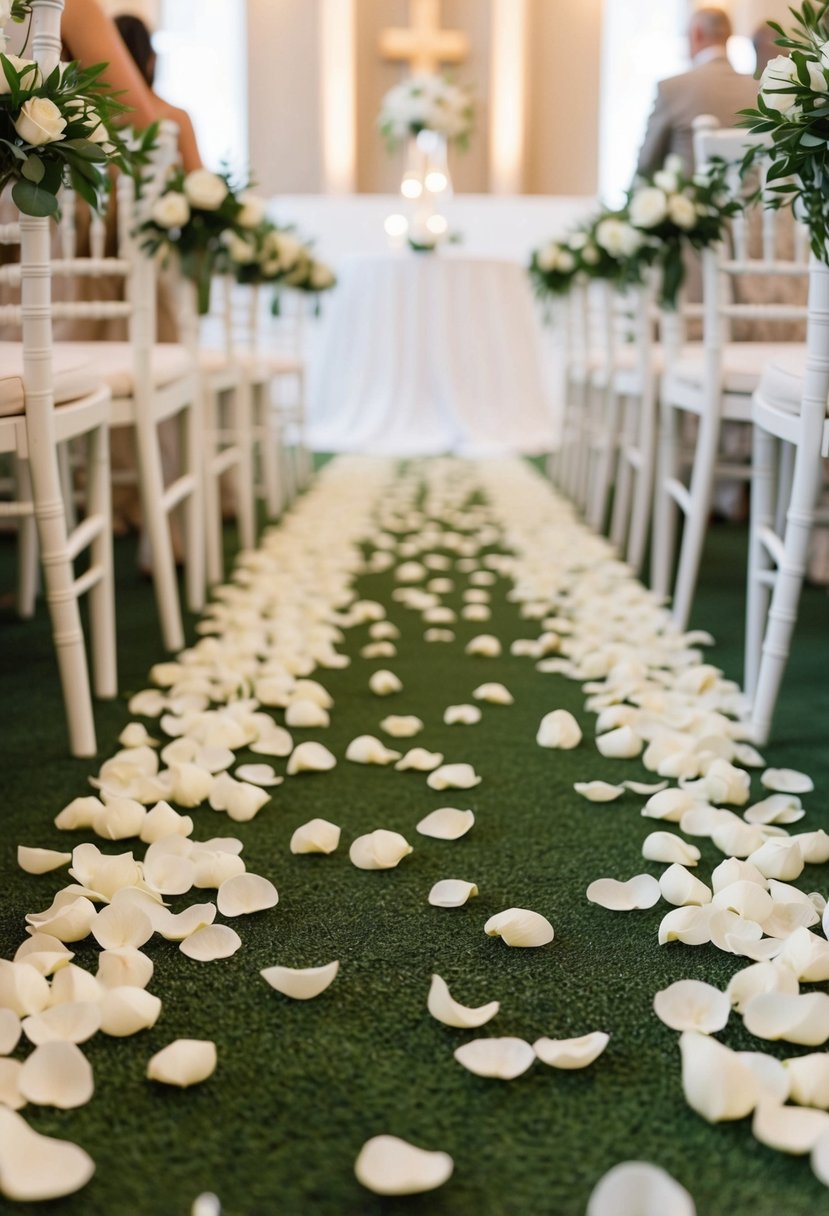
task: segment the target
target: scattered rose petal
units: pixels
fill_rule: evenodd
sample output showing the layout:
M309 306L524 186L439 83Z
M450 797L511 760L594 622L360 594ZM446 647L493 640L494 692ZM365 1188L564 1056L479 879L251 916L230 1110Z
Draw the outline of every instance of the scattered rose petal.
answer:
M253 913L274 907L278 901L278 893L272 882L261 876L247 872L231 877L222 883L217 892L217 904L219 912L226 917L234 917Z
M625 881L606 878L595 880L588 886L586 894L589 901L610 910L617 911L624 911L649 908L655 905L661 895L658 881L650 875L642 874Z
M710 903L712 899L712 891L694 875L688 872L682 865L675 863L667 868L659 878L659 888L663 899L675 906L681 906L693 904L701 905Z
M680 1037L680 1048L682 1060L682 1082L686 1100L695 1111L710 1122L741 1119L753 1110L760 1095L760 1087L753 1073L735 1052L708 1035L686 1030Z
M695 866L701 857L700 850L673 833L662 831L654 831L645 838L642 845L642 857L648 860L664 863L676 863L686 866Z
M444 723L448 725L460 724L465 725L477 724L481 719L482 713L479 707L469 704L449 705L444 712L443 719Z
M62 1109L72 1109L86 1104L92 1097L94 1090L93 1072L89 1062L73 1041L48 1041L37 1047L23 1063L18 1080L21 1095L29 1102L38 1105L53 1106Z
M394 766L397 771L405 771L409 770L431 772L442 764L444 758L442 753L429 751L425 748L415 747L406 752L403 756Z
M403 685L399 678L393 672L383 669L371 673L369 680L369 690L378 696L388 696L402 691Z
M71 853L65 853L54 850L22 846L18 846L17 853L18 866L26 872L35 875L45 874L68 864L72 859Z
M727 996L738 1013L743 1014L748 1003L753 997L762 993L776 992L796 996L799 992L799 985L796 977L790 969L772 961L760 961L742 969L733 975L726 988Z
M305 772L321 772L328 771L334 768L336 764L336 758L327 748L316 742L308 741L299 744L290 755L287 766L287 775L295 775Z
M442 765L430 773L427 782L430 788L440 791L452 788L461 789L471 788L480 784L482 779L471 764L463 763Z
M18 1110L26 1105L26 1100L20 1091L19 1080L22 1063L17 1059L0 1058L0 1110L5 1107L12 1110ZM2 1193L2 1152L0 1148L0 1193Z
M662 1168L646 1162L628 1161L614 1166L599 1180L589 1199L586 1216L696 1216L696 1209L691 1195Z
M430 1014L437 1020L448 1026L463 1029L477 1028L487 1023L497 1014L500 1008L499 1002L495 1001L476 1008L465 1007L454 1000L451 996L446 982L437 974L433 974L427 1001L427 1007Z
M478 888L474 883L453 879L439 880L431 889L428 898L429 904L439 907L459 907L466 903L468 899L478 895Z
M485 657L491 658L500 656L502 649L500 641L493 635L482 634L475 637L468 642L465 648L465 654L472 656Z
M792 1101L799 1105L814 1107L824 1110L829 1110L829 1053L823 1052L787 1059L783 1061L789 1080L789 1090Z
M235 772L235 777L240 781L265 788L271 787L280 784L283 779L276 774L272 766L267 764L247 764L238 767Z
M382 829L378 829L355 839L350 848L349 855L351 862L358 868L366 870L375 870L395 868L404 857L412 853L413 849L400 833Z
M614 785L598 780L587 782L578 782L574 784L574 789L579 795L592 802L603 803L614 801L623 795L625 791L624 785Z
M441 808L432 812L419 821L416 829L420 834L437 839L452 840L458 839L463 836L471 829L475 822L475 816L472 810L461 810L453 808Z
M479 685L472 693L474 699L497 705L514 705L514 697L502 683L490 682Z
M814 783L808 775L793 769L781 769L771 768L766 770L761 774L760 781L764 788L783 793L794 794L805 794L813 791Z
M746 1029L755 1036L769 1040L782 1040L807 1046L820 1046L829 1038L829 995L819 992L796 995L775 991L758 993L747 1001L743 1016Z
M672 1029L680 1031L692 1030L711 1035L724 1028L728 1021L732 1004L729 996L703 981L689 979L678 981L656 993L653 1003L654 1011L659 1019Z
M408 738L417 734L425 728L423 721L414 715L389 715L380 722L380 726L383 731L393 737Z
M285 723L287 727L304 729L327 728L330 724L330 716L326 709L313 700L307 699L299 699L289 703L285 711Z
M0 1191L9 1200L36 1202L59 1198L76 1192L89 1181L95 1170L94 1162L85 1151L73 1143L40 1135L30 1128L24 1119L15 1112L0 1107Z
M623 726L596 737L596 748L605 758L633 758L641 754L644 744L640 736L629 726Z
M539 1038L533 1045L533 1050L542 1063L555 1068L566 1070L574 1070L588 1067L603 1053L609 1041L609 1035L603 1032L597 1031L576 1038L562 1039Z
M755 1110L752 1123L752 1133L760 1142L778 1151L801 1155L811 1152L821 1135L829 1131L829 1115L825 1111L785 1105L769 1100L759 1102Z
M345 758L355 763L386 766L400 759L401 753L388 748L376 737L369 735L361 735L352 740L346 749Z
M358 1181L369 1190L381 1195L399 1195L416 1194L433 1190L442 1185L450 1178L454 1167L453 1159L447 1153L426 1151L394 1136L380 1135L368 1140L363 1146L356 1160L354 1170Z
M316 853L329 854L335 851L339 845L341 830L338 826L322 818L315 818L297 828L292 835L290 843L290 851L294 854Z
M527 1071L536 1059L532 1045L521 1039L512 1037L475 1039L455 1049L454 1058L468 1070L478 1076L503 1080L512 1080Z
M536 741L542 747L555 749L570 750L576 748L581 741L583 736L580 726L574 717L568 710L559 709L546 714L542 719L537 732Z
M15 1048L19 1040L21 1032L21 1023L19 1015L11 1008L0 1008L0 1057L9 1055Z
M154 967L152 960L140 951L133 948L123 948L123 949L103 951L99 956L98 970L96 978L103 988L132 987L145 988L152 978Z
M27 1017L22 1024L22 1028L30 1042L37 1045L55 1041L63 1041L75 1044L83 1043L89 1039L101 1028L101 1011L98 1002L78 1001L57 1004L41 1013Z
M259 972L269 985L284 995L293 999L302 1000L314 999L329 987L336 977L339 969L339 961L334 961L326 965L311 968L295 969L282 966L272 966Z
M488 936L500 937L508 947L539 947L554 941L554 929L547 919L535 911L518 908L510 908L489 918L485 924L484 931Z
M200 929L180 943L179 950L194 960L208 962L230 957L241 947L241 939L235 930L227 926L213 924Z
M101 1029L103 1033L116 1037L126 1037L145 1029L150 1029L156 1022L161 1011L161 1002L159 998L139 987L121 986L108 989L103 998L101 1006Z
M146 1074L148 1079L164 1084L185 1088L202 1082L212 1075L217 1065L217 1054L215 1042L207 1040L179 1039L172 1042L151 1057L147 1065Z

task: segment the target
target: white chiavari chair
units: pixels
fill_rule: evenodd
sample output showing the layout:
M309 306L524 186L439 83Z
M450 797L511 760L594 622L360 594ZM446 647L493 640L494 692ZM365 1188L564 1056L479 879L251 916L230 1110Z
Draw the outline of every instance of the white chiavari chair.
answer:
M93 361L78 351L56 351L52 339L50 225L48 220L23 216L0 229L2 244L19 244L20 262L1 267L0 278L11 295L19 286L19 301L0 306L0 321L20 327L23 342L0 344L0 451L13 454L19 490L15 501L0 506L2 513L22 521L23 578L19 596L25 611L33 609L35 586L35 555L39 549L66 713L71 754L90 757L97 751L94 719L79 603L80 596L89 593L94 685L98 697L115 697L117 690L109 454L110 393ZM60 470L59 447L83 438L87 451L86 510L80 522L69 528ZM32 18L32 54L45 76L59 59L61 0L34 0ZM88 548L89 562L85 572L76 578L74 560Z
M788 658L808 556L816 506L823 479L823 461L829 454L829 267L811 257L806 348L774 360L766 368L753 399L754 438L745 657L745 689L751 701L751 732L755 742L766 743Z
M62 257L53 260L54 272L65 278L67 299L56 307L56 317L72 322L121 318L127 320L128 341L74 341L58 344L91 360L112 391L111 424L131 428L134 433L142 520L149 542L151 569L163 643L170 652L182 649L185 640L171 527L171 515L181 506L184 517L184 559L188 607L197 612L204 604L204 542L201 471L201 404L197 371L191 353L181 344L156 342L156 263L142 251L138 226L162 188L170 163L175 155L176 131L174 124L163 123L139 199L133 179L123 174L117 179L118 256L105 257L105 224L99 216L91 218L88 256L77 249L74 198L68 191L63 200L61 227ZM179 471L168 483L164 476L160 428L169 418L178 421L180 434ZM122 282L124 299L111 299L111 289L96 300L96 284L115 279Z
M737 320L785 324L805 317L805 306L781 303L739 303L739 280L793 276L805 279L807 240L797 231L794 250L781 250L781 227L772 208L762 210L762 242L757 257L749 247L747 217L738 215L732 222L733 253L722 246L705 249L702 254L703 294L703 342L686 345L680 357L667 366L661 382L657 475L653 520L653 589L666 596L671 588L679 511L684 519L672 605L673 620L683 629L689 620L711 508L715 475L747 480L751 471L747 464L727 464L718 459L723 422L751 422L751 398L766 364L792 348L792 342L729 341L730 325ZM695 120L695 158L701 168L718 156L729 164L729 187L734 193L740 190L739 169L747 143L765 141L742 130L719 129L715 120L708 116ZM680 418L695 415L698 425L688 485L681 476L683 435Z

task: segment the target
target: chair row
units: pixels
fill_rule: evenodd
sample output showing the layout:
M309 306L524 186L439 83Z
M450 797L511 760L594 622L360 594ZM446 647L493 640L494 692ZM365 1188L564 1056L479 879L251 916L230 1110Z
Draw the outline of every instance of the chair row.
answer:
M766 742L787 659L829 445L829 268L809 255L809 234L786 212L758 206L733 220L729 244L701 251L702 305L667 314L656 309L656 283L649 281L623 292L604 282L574 288L567 302L567 387L561 446L551 463L552 479L579 505L591 526L605 531L636 572L642 571L650 538L652 588L670 601L674 621L681 630L688 626L718 477L751 482L751 508L745 652L745 691L751 703L751 732L757 742ZM702 168L717 156L729 164L731 190L740 191L739 169L749 138L744 130L720 130L712 118L695 123L695 157ZM686 340L690 327L701 325L701 339ZM739 460L727 455L736 433ZM740 453L739 432L753 436Z
M108 430L114 426L130 427L135 439L137 483L164 648L175 652L185 644L171 521L176 512L184 518L183 554L188 608L197 612L204 606L205 590L223 579L221 479L231 473L241 546L255 545L259 498L264 500L268 517L275 517L307 480L310 465L303 443L303 360L297 347L267 355L261 348L258 289L224 284L220 349L203 349L191 284L180 278L176 290L180 342L157 342L156 303L158 265L142 251L137 228L161 189L176 152L175 126L163 124L140 199L131 178L122 175L117 184L117 251L106 257L104 220L91 217L88 248L78 248L74 195L63 193L57 250L48 220L25 217L0 228L0 244L19 244L19 260L0 267L0 282L16 301L0 306L0 324L20 326L21 341L0 342L0 450L14 457L16 491L12 502L0 504L0 513L20 520L18 604L24 616L33 613L39 556L58 660L73 755L93 755L97 747L78 600L88 590L95 694L111 698L117 691L112 561L112 527ZM91 321L125 322L125 341L53 341L56 324ZM73 479L64 455L67 445L82 444L84 514L75 522ZM178 470L165 478L161 427L170 422L178 430ZM90 547L90 565L79 578L74 573L75 559ZM47 71L52 49L34 46ZM295 387L287 398L283 388L291 380Z

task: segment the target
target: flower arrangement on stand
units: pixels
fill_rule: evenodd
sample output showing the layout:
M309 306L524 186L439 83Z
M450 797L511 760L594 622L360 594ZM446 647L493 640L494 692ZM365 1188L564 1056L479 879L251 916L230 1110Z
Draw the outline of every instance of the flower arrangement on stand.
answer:
M141 225L144 247L150 254L175 252L179 259L181 271L195 286L198 312L203 316L209 311L211 282L231 239L243 241L262 219L265 205L247 191L236 188L227 172L215 173L200 168L186 174L178 167L170 175L164 191L154 202L149 218Z
M748 173L758 158L768 158L763 203L774 208L791 203L798 217L809 229L812 251L823 262L829 261L829 74L829 0L815 4L805 0L801 9L790 8L795 27L788 35L775 21L767 23L778 33L777 43L785 53L770 60L762 74L756 108L741 111L746 125L751 133L765 133L771 136L771 147L755 146L749 150L743 164L743 174Z
M451 198L452 186L448 163L448 149L451 144L466 149L474 126L474 101L469 90L441 76L418 75L394 87L383 97L378 124L390 152L406 141L406 163L400 189L403 196L413 207L412 216L406 219L406 232L410 247L417 252L434 250L448 235L448 224L441 208Z
M102 77L106 64L82 69L77 62L59 65L45 78L33 60L3 53L7 38L3 30L8 20L23 21L31 9L23 0L0 0L0 189L11 185L12 198L22 213L41 218L57 214L59 189L67 183L96 210L100 210L110 187L108 169L112 164L132 174L146 156L155 134L150 129L132 150L128 147L117 125L126 109Z

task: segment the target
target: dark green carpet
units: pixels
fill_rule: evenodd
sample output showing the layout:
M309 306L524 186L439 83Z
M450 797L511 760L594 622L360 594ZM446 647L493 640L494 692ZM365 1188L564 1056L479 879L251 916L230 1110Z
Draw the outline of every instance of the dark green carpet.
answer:
M289 779L252 824L236 825L208 810L195 811L197 839L220 833L241 836L248 868L272 877L281 893L278 908L240 923L243 948L229 961L205 965L186 960L173 944L154 939L147 949L157 965L151 988L165 1003L156 1028L126 1041L98 1036L84 1047L97 1075L94 1101L78 1112L26 1111L37 1130L78 1140L98 1162L94 1181L74 1198L27 1210L81 1216L185 1216L199 1191L216 1190L228 1216L422 1216L578 1216L598 1176L620 1160L640 1157L664 1166L691 1190L700 1216L810 1216L829 1211L829 1196L803 1161L767 1150L752 1139L748 1122L710 1127L687 1108L680 1088L677 1037L650 1012L653 993L675 979L694 975L722 985L743 963L712 948L657 947L656 929L665 907L620 916L587 904L583 893L590 878L662 869L641 861L640 842L654 825L637 814L642 800L631 795L610 806L588 804L571 792L574 779L646 777L637 762L605 762L586 744L571 753L543 751L532 742L542 713L566 706L591 730L579 686L535 672L529 660L464 658L462 642L485 629L508 641L534 632L505 598L507 584L498 581L491 624L458 623L456 645L423 646L421 620L392 602L388 615L403 630L397 659L368 662L357 657L368 627L351 630L345 650L355 658L350 669L320 674L336 700L331 729L312 733L342 757L347 742L391 712L419 714L428 726L415 742L477 765L484 783L470 792L431 793L422 775L340 763L333 774ZM70 798L84 792L92 764L67 760L46 620L20 624L6 608L0 616L0 743L3 753L0 956L10 956L22 938L24 912L48 904L61 876L28 877L15 867L17 843L67 848L86 837L56 832L51 819ZM768 761L807 769L817 781L804 826L829 828L829 598L808 590ZM453 1048L477 1034L570 1037L596 1029L612 1034L607 1052L586 1072L558 1072L539 1065L511 1084L475 1078L452 1060ZM419 1198L381 1201L354 1181L353 1161L366 1138L386 1131L453 1154L456 1174L439 1192ZM740 677L744 547L740 529L712 529L695 622L719 637L710 659ZM161 656L150 590L133 572L130 542L119 542L119 644L123 694L144 687L147 668ZM147 1057L177 1036L214 1038L219 1066L210 1081L188 1092L169 1092L143 1079ZM555 924L556 942L541 951L511 950L481 931L486 917L512 904L537 909ZM438 971L464 1005L500 999L502 1012L481 1032L452 1031L429 1018L424 1005L432 971ZM340 958L341 974L324 996L293 1004L266 986L257 971L270 964L316 965ZM379 826L401 830L416 849L395 871L366 874L350 866L346 848L355 835ZM442 710L485 680L502 680L517 698L514 708L488 706L479 727L443 727ZM430 809L449 804L475 809L478 822L468 837L452 844L420 838L413 826ZM343 826L343 845L332 857L291 857L287 844L295 827L315 815ZM477 881L481 896L457 911L430 908L425 898L434 880L452 876ZM101 751L109 755L129 714L123 700L98 711ZM381 701L367 691L368 675L389 665L404 681L404 693ZM391 579L376 575L360 580L360 594L387 600ZM735 1047L758 1048L734 1017L722 1039ZM4 542L0 555L4 589L13 586L12 549ZM826 891L826 875L811 867L800 885ZM459 575L450 605L459 607L466 579ZM712 848L703 853L702 875L720 858ZM76 960L92 967L95 950L81 946ZM770 1044L780 1057L802 1050Z

